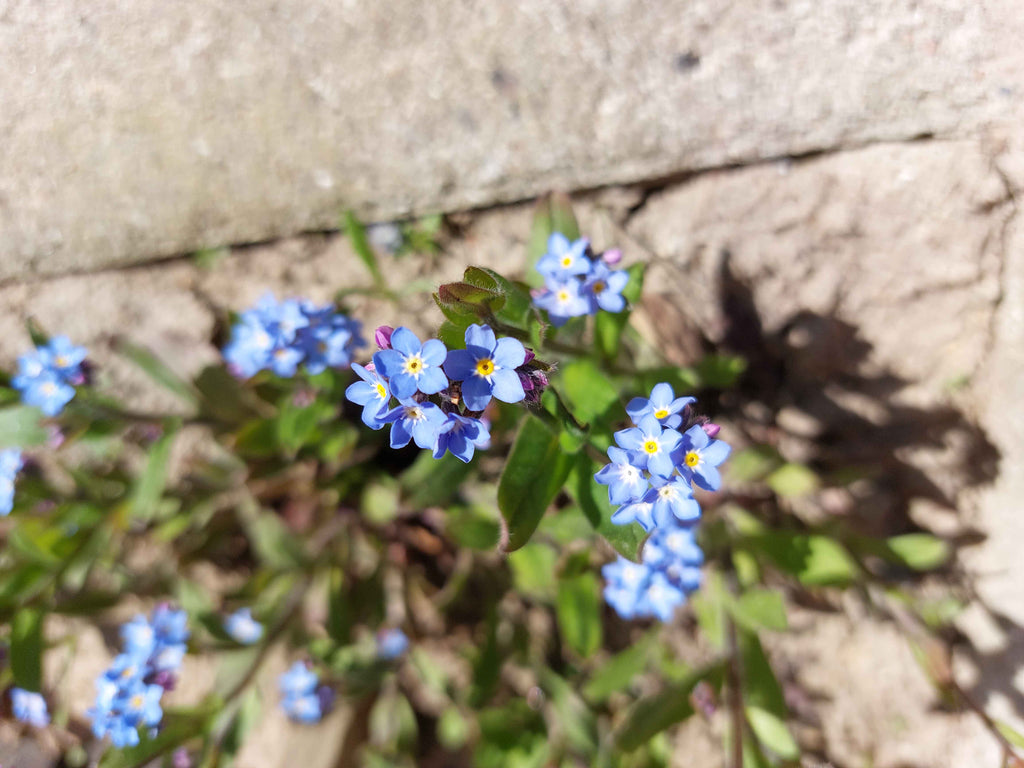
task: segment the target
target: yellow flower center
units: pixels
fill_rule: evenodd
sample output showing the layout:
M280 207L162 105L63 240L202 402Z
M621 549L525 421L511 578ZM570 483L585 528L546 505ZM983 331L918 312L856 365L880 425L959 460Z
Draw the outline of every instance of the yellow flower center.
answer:
M408 374L417 375L422 372L425 366L421 358L418 355L407 357L403 366L403 371Z
M661 487L658 491L659 496L663 499L669 500L675 496L675 489L668 485Z
M660 408L655 411L654 414L657 419L663 419L669 416L669 410L666 408Z
M136 694L138 695L133 696L131 701L133 708L140 709L144 702L143 696Z
M424 415L421 409L415 406L407 406L405 409L405 414L406 418L416 421L418 421L424 418Z
M55 364L59 367L64 368L62 367L67 367L69 363L68 359L64 356L58 356L55 360Z
M570 300L570 293L566 290L563 289L557 292L557 297L560 302L565 303Z
M486 377L494 373L495 367L493 360L488 358L482 358L476 361L476 373L480 376Z
M647 439L643 444L642 448L645 453L652 455L658 453L660 447L658 441L654 439Z
M376 386L376 391L379 398L383 400L387 398L387 391L382 383L376 383L375 388Z
M561 265L566 268L570 267L572 263L572 256L564 256L561 261Z
M686 465L691 468L696 467L700 462L700 457L698 453L694 451L690 451L685 455L684 460Z

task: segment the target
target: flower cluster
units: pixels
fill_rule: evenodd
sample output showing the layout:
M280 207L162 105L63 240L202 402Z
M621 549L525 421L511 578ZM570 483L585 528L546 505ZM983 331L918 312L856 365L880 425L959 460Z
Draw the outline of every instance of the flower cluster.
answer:
M321 306L306 300L289 299L279 302L269 293L261 298L254 307L241 313L237 323L233 326L230 340L223 350L224 357L232 371L239 377L248 378L263 370L270 370L282 377L293 377L301 363L309 374L317 374L328 368L342 368L350 366L355 349L366 344L360 335L361 324L327 305Z
M587 239L581 239L571 242L563 234L555 232L549 236L546 252L537 263L537 269L545 279L545 287L534 295L534 304L539 308L546 310L553 325L560 326L572 317L598 313L599 309L615 313L622 311L627 303L621 294L628 281L628 273L623 270L612 270L621 258L621 253L615 249L596 256L591 250Z
M244 645L250 645L259 641L263 634L263 626L252 617L250 608L241 608L226 618L224 624L225 631L236 641Z
M50 721L47 705L41 694L14 687L10 691L12 711L16 719L39 728L45 727Z
M497 338L489 326L473 324L465 332L466 349L449 351L440 340L432 339L423 342L408 328L380 328L375 335L380 348L367 368L354 363L353 368L361 380L347 387L346 398L363 407L362 421L374 430L391 424L390 443L393 448L405 447L411 441L421 448L432 450L434 457L439 458L447 451L466 463L470 461L476 449L487 447L490 438L488 425L482 414L493 399L509 403L538 400L547 379L531 353L513 338ZM392 406L393 397L399 404Z
M15 487L14 483L17 474L23 466L22 455L19 449L11 448L0 450L0 516L6 516L12 511L13 507Z
M18 360L18 372L12 379L12 386L20 392L22 401L29 405L36 406L47 416L57 416L75 395L75 387L84 383L86 379L83 363L87 352L83 347L74 346L66 336L54 336L47 344L20 356Z
M287 716L294 721L306 723L317 723L329 709L333 701L333 691L326 686L320 685L318 676L304 662L296 661L291 668L279 677L279 688L283 697L281 705Z
M97 695L95 705L89 710L94 736L101 738L109 735L113 744L119 748L139 744L139 726L156 729L163 716L160 700L164 692L173 688L186 650L185 642L189 636L186 613L160 604L149 619L139 614L120 628L125 649L96 681Z
M675 397L670 385L662 382L653 388L650 398L634 398L626 407L635 426L615 433L616 445L607 449L611 462L595 474L597 482L607 486L610 501L618 507L610 519L620 525L636 522L652 534L644 546L641 564L622 559L603 568L607 584L604 597L624 618L655 616L667 622L675 609L699 586L702 554L692 535L702 511L692 492L694 486L711 491L718 490L722 481L717 468L729 456L730 446L713 438L719 428L692 414L693 397Z

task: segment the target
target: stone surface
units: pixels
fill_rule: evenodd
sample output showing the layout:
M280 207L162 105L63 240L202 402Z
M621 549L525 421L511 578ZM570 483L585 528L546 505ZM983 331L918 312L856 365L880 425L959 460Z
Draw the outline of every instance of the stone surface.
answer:
M339 209L352 206L373 219L440 209L459 209L528 197L554 186L575 189L677 175L714 167L924 135L965 136L999 116L1024 93L1018 46L1024 21L1011 0L965 3L959 0L795 2L634 2L627 0L401 3L247 0L226 4L146 0L104 8L88 0L1 0L0 5L0 232L0 278L95 269L227 243L249 242L336 225Z

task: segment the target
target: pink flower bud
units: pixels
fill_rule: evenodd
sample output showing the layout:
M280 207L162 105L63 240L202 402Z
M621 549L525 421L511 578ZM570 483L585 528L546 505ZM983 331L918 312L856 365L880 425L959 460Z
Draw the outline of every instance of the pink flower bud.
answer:
M718 425L711 422L706 423L701 425L701 426L706 435L711 438L715 438L720 431L721 427Z
M611 249L602 253L601 257L604 262L610 266L617 265L622 259L622 253L620 249Z
M381 350L391 349L390 339L394 331L394 327L383 325L377 328L374 334L375 342Z

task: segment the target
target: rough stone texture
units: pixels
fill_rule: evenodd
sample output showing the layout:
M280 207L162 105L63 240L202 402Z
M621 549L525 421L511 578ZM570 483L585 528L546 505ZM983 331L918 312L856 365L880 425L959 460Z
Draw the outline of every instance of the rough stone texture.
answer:
M251 242L313 228L333 227L341 207L354 207L371 217L386 218L427 210L463 208L528 197L556 185L573 189L662 177L713 167L923 135L964 136L1001 113L1024 92L1021 69L1013 58L1023 23L1013 2L838 0L834 2L637 2L629 0L401 3L239 1L228 5L147 0L105 8L87 0L3 0L0 4L0 143L0 279L121 264L223 243Z

